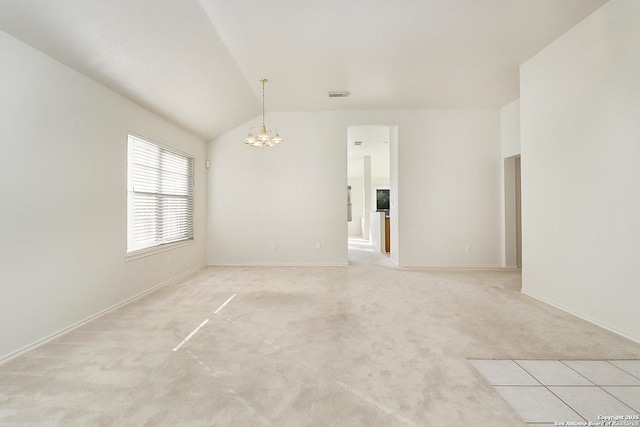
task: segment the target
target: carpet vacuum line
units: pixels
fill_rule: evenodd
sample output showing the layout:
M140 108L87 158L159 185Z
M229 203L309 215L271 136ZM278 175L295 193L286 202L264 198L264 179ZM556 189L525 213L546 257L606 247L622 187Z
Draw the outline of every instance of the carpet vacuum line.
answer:
M206 319L193 331L177 346L173 349L174 352L178 350L187 342L204 326L208 323L210 319ZM213 314L217 314L238 294L234 293L231 297L226 300Z

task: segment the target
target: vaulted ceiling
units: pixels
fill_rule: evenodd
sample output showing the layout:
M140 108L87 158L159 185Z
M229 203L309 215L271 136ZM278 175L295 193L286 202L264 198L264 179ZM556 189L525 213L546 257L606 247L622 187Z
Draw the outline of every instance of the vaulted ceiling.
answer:
M261 77L270 78L266 90L267 110L388 109L476 107L501 107L519 96L518 66L602 5L608 0L325 0L318 2L281 0L0 0L0 29L199 136L207 141L260 114ZM349 98L328 99L327 91L344 89L352 94Z

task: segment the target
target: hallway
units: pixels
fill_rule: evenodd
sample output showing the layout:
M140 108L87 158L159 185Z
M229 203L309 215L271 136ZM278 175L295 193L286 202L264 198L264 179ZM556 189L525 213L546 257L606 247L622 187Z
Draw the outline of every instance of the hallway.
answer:
M349 238L348 243L348 253L349 265L361 265L378 266L395 267L395 264L391 260L388 253L386 255L376 251L368 241L360 238Z

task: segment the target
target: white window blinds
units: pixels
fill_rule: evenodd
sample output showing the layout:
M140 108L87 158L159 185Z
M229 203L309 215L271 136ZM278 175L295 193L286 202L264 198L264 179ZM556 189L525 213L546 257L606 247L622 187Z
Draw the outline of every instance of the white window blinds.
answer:
M128 136L128 205L127 228L127 254L156 246L193 238L193 207L194 163L193 158L179 152L142 139L133 135Z

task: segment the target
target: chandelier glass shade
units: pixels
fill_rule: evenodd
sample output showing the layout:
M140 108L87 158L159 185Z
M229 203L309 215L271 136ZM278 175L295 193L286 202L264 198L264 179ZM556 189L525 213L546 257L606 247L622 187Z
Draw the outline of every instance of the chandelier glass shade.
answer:
M259 128L254 127L250 129L250 131L244 142L253 147L261 147L265 146L274 148L280 145L283 141L276 130L268 129L265 124L265 118L264 87L268 80L264 78L259 81L262 83L262 126Z

